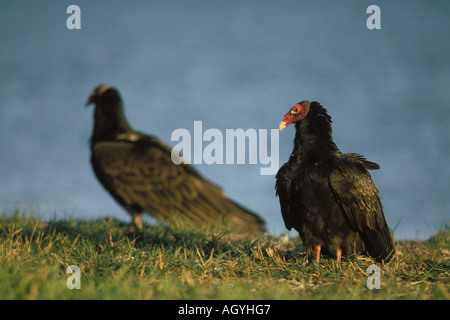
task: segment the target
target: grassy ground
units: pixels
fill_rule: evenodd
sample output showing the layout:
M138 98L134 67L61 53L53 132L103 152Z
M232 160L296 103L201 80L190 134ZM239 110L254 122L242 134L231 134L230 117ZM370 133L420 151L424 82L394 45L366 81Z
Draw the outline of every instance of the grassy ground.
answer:
M381 289L367 289L367 267L376 263L368 257L351 257L338 264L333 260L321 259L319 268L313 263L309 263L299 240L267 236L248 238L218 230L203 232L162 226L145 226L142 233L130 233L129 226L113 219L89 221L67 220L43 222L18 209L14 215L0 217L0 299L272 299L449 299L450 267L450 233L447 225L426 242L402 241L396 243L397 256L387 264L378 264L381 272ZM80 269L80 279L81 289L68 290L66 268L71 265L77 265Z

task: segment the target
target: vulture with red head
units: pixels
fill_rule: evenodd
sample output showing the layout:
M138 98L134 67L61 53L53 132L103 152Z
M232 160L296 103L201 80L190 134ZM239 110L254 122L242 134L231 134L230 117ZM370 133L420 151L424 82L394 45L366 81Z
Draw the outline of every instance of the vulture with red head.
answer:
M331 119L324 107L317 102L302 101L292 107L279 124L280 131L294 123L296 131L293 150L288 162L281 167L276 176L276 193L279 198L282 216L287 229L294 229L298 231L308 255L318 262L321 254L335 257L339 262L342 255L366 254L378 261L390 259L394 253L394 243L388 226L386 222L379 193L371 178L368 170L380 168L377 164L366 160L363 156L353 153L341 153L332 138Z

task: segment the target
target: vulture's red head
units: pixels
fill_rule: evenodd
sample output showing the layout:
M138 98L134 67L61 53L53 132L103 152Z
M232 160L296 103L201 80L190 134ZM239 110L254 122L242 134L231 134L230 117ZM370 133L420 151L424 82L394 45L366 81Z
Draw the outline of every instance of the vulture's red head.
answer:
M96 103L98 98L107 90L112 87L106 84L101 84L94 89L88 99L85 105L86 107L93 103Z
M309 111L310 107L310 102L308 101L303 101L298 103L289 110L289 112L285 114L282 120L279 124L279 130L281 131L288 126L305 118L307 115Z

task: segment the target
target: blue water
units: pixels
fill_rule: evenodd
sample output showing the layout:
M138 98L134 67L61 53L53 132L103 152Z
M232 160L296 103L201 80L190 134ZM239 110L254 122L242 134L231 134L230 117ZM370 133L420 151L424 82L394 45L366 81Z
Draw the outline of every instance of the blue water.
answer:
M201 119L204 129L273 129L292 105L304 99L321 101L332 117L335 141L343 152L356 152L381 165L381 170L370 172L381 194L387 220L395 230L396 239L412 238L425 239L450 219L449 174L449 124L450 78L448 1L134 1L18 1L0 2L0 176L0 209L9 212L16 205L38 208L44 218L71 216L82 218L113 216L128 222L130 218L103 189L94 176L89 163L89 139L92 127L93 108L85 108L84 103L93 88L100 83L108 83L119 88L125 101L127 117L136 129L157 135L169 145L172 132L179 127L193 130L193 122ZM201 172L224 188L230 197L259 213L267 221L268 229L275 234L286 232L274 192L274 176L260 176L260 165L201 165L196 166ZM294 128L289 127L280 134L280 165L286 162L292 149ZM366 26L367 6L377 4L381 10L381 30L369 30ZM66 8L73 3L81 8L81 30L68 30Z

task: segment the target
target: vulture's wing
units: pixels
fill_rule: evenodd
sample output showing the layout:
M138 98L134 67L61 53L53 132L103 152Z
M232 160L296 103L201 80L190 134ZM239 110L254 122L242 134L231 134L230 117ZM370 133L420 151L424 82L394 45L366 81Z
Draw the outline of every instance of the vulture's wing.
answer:
M292 188L292 184L293 180L289 176L289 163L286 163L282 166L281 166L276 176L276 184L275 186L276 194L279 198L280 206L282 215L285 225L288 230L291 230L294 225L293 216L291 211L292 201L291 196Z
M364 164L359 161L355 161L345 156L337 157L336 165L330 175L330 187L346 218L353 229L359 231L364 241L367 250L371 256L385 258L394 251L392 238L387 224L384 215L380 198L379 193L372 180L370 175L365 168Z
M92 146L92 162L98 178L115 198L128 209L133 208L138 211L142 209L164 221L179 219L193 222L197 224L202 222L214 224L221 220L234 226L239 226L248 230L263 230L263 221L254 214L243 208L226 198L222 189L200 175L192 166L185 164L175 165L171 158L171 149L156 138L133 132L119 136L119 140L99 142Z

